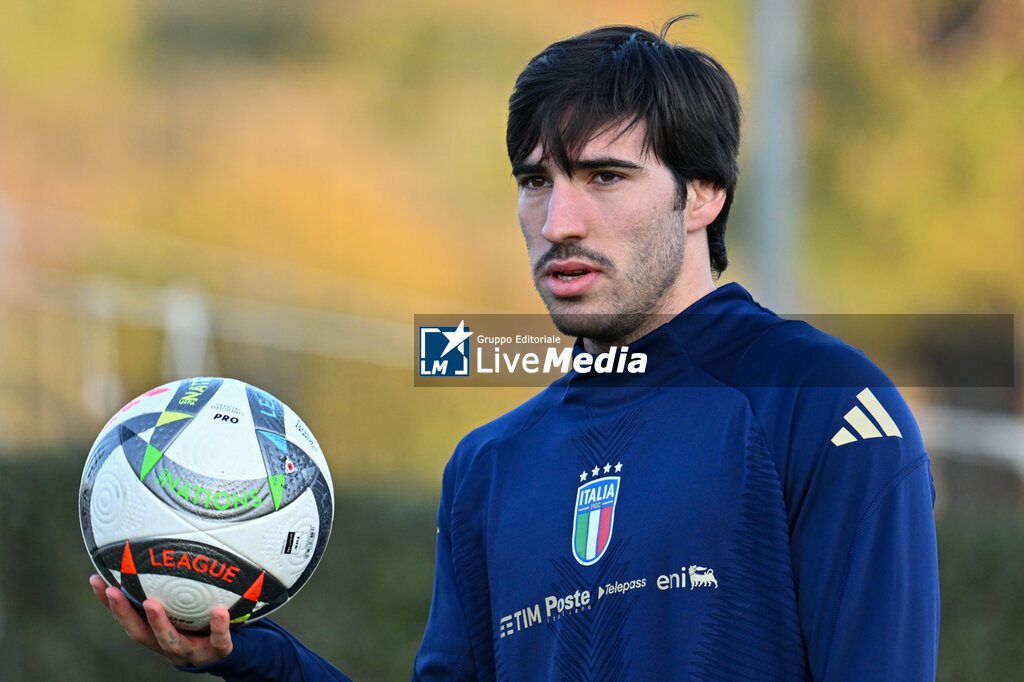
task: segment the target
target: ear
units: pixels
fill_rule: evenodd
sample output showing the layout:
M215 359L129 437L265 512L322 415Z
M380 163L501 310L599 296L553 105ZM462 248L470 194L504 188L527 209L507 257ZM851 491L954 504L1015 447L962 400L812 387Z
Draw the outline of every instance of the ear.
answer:
M706 180L692 180L687 185L686 223L687 231L694 231L705 228L717 218L723 207L726 197L726 190Z

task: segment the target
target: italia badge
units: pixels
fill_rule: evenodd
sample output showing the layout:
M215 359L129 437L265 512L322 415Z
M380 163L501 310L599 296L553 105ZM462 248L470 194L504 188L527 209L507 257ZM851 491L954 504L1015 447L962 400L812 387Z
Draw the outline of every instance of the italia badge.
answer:
M601 475L602 471L607 474L612 468L611 464L604 467L595 467L592 471L583 473L580 478L583 483L577 489L572 537L573 541L573 552L576 559L581 565L592 565L602 557L608 546L612 535L615 508L620 484L620 476ZM617 464L614 468L617 474L621 469L621 464ZM595 476L587 482L588 475Z

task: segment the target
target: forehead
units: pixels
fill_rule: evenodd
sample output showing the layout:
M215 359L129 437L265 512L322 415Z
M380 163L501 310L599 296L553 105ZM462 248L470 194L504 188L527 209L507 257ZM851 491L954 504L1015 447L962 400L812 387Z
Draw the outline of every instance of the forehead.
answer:
M657 162L646 143L646 125L641 121L632 125L622 124L606 127L590 138L575 152L570 160L571 164L598 159L616 159L630 162L637 165L649 165ZM543 165L551 162L551 158L540 141L526 158L526 163Z

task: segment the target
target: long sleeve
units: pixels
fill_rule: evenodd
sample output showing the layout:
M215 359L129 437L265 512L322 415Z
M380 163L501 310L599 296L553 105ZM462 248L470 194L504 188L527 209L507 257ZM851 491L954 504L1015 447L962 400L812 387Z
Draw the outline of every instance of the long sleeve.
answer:
M825 680L935 680L936 669L939 611L938 580L934 526L931 522L931 481L926 457L906 467L876 499L858 526L846 566L841 596L835 603L835 620L830 641L822 641L818 665Z
M351 682L350 678L305 646L285 629L270 620L264 619L232 631L233 650L230 655L217 663L199 667L180 667L181 671L217 675L229 682Z
M904 682L935 679L938 640L939 598L936 539L933 511L934 492L927 455L911 413L895 388L877 388L860 390L819 389L809 392L816 405L798 419L828 425L824 442L818 428L793 438L790 456L788 495L795 586L810 668L815 680L897 680ZM801 461L798 449L814 450L818 455Z
M421 645L414 664L413 680L417 682L440 681L476 680L477 676L463 603L457 580L452 549L452 508L455 491L456 465L453 461L446 468L438 514L435 578L430 613Z
M418 682L472 680L477 679L462 603L456 581L451 546L450 495L443 495L438 515L437 553L433 596L429 618L421 645L415 661L413 679ZM352 682L346 675L306 647L285 629L269 620L265 619L233 631L234 650L222 661L202 667L181 667L182 671L217 675L230 682L310 682L333 681ZM444 490L450 493L450 485Z
M937 550L933 507L934 493L928 458L918 426L906 402L884 373L860 352L801 323L789 322L775 326L748 350L732 381L745 387L772 454L785 497L794 585L809 667L814 680L935 680L940 612Z

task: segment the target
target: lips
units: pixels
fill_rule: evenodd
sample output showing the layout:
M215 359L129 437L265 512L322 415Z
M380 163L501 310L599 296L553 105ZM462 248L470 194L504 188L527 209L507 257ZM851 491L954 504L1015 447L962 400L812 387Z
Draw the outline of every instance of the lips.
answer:
M579 296L591 288L600 276L601 272L598 268L582 261L564 261L551 263L544 271L543 280L546 287L557 298L569 298Z

